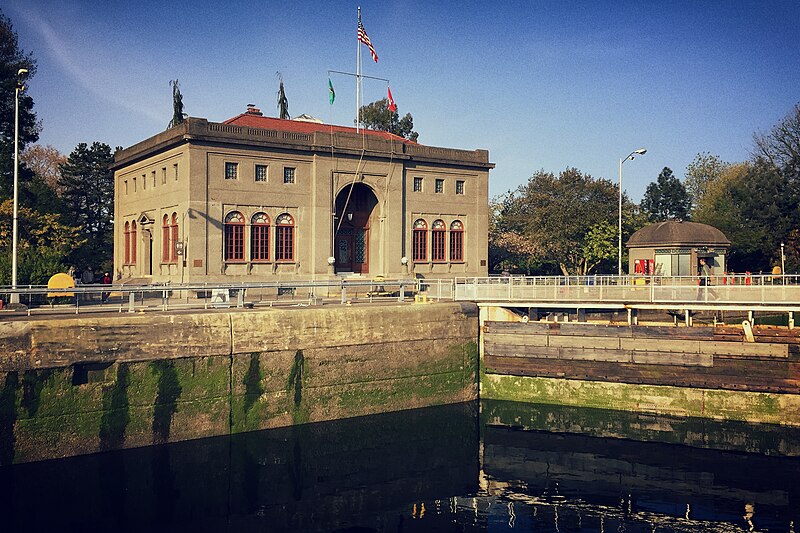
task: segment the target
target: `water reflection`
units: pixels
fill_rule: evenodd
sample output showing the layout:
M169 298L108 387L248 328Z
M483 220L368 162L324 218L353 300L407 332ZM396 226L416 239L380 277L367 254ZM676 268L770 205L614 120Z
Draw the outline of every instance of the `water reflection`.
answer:
M343 532L450 531L574 531L578 532L793 531L800 507L800 459L774 457L738 451L729 443L716 450L707 445L711 438L689 440L706 442L706 448L667 442L647 442L642 432L623 435L622 426L643 427L616 414L485 401L480 413L477 403L420 410L120 452L0 468L0 529L7 531L143 531L166 530L219 531L339 531ZM689 422L647 420L647 428L678 427ZM534 428L533 420L549 420L555 432ZM786 436L781 431L764 446L773 449ZM745 428L739 424L732 429L738 436Z

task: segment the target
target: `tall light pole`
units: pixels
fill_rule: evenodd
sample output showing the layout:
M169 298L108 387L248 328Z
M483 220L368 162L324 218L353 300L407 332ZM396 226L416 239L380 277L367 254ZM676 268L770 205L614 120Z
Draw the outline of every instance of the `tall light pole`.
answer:
M781 274L784 278L785 280L785 259L784 246L785 248L784 242L780 242L781 256Z
M622 184L622 166L625 161L635 159L635 155L643 155L648 151L644 148L640 148L632 152L627 156L619 161L619 191L618 220L618 276L622 276L622 197L623 193Z
M19 295L15 292L17 287L17 262L18 240L18 187L19 133L19 98L20 94L25 88L23 77L28 74L28 70L24 68L19 68L17 75L17 80L15 94L15 131L14 154L13 196L13 213L12 236L12 286L11 303L19 303Z

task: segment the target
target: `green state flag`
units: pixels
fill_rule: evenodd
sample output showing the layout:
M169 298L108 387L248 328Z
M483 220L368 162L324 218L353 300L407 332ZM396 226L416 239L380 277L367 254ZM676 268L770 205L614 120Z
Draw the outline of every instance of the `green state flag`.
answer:
M328 83L329 85L329 101L332 106L335 100L335 92L331 81L329 77Z

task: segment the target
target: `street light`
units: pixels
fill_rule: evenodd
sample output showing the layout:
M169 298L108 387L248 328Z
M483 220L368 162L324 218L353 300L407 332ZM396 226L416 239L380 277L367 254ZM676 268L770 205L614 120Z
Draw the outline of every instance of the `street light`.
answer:
M635 155L643 155L648 151L644 148L640 148L632 152L627 156L619 161L619 195L618 241L618 276L622 276L622 193L622 166L625 161L635 159Z
M15 292L17 287L17 259L18 237L18 175L19 143L19 95L25 88L24 82L22 78L28 74L28 70L24 68L19 68L17 75L17 80L15 94L15 131L14 154L13 198L13 214L12 237L12 286L11 303L19 303L19 295Z
M781 274L783 279L785 279L785 259L784 246L784 242L780 242L781 254Z

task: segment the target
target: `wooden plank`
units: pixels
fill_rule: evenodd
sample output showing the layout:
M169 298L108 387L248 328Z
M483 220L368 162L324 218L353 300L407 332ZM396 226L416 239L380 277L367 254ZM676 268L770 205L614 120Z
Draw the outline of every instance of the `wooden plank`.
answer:
M712 367L714 359L712 354L665 352L647 351L649 352L633 351L631 360L635 364L646 364L667 365Z
M489 355L515 357L532 357L551 358L555 359L560 357L560 353L558 348L542 347L537 347L525 345L513 345L505 344L485 343L484 348L484 356Z
M509 322L485 321L483 328L484 332L508 333L539 334L547 334L553 329L558 331L558 324L554 324L541 322Z
M659 351L685 353L699 353L699 340L674 339L667 342L663 340L657 345ZM649 351L656 347L654 342L639 338L627 339L620 339L620 348L635 351Z
M759 358L788 358L789 350L787 344L767 343L753 343L715 342L711 341L707 342L701 341L699 347L700 353L721 355L734 357L735 356L741 356Z
M587 337L567 336L549 335L548 340L548 345L552 346L576 348L613 349L620 349L620 339L615 337Z
M493 332L484 334L484 342L491 342L495 344L507 343L508 344L524 346L524 345L537 346L548 346L548 336L541 334L533 334L529 335L514 333L495 333Z
M631 356L630 352L620 350L606 349L583 348L577 347L559 347L560 359L565 360L584 361L607 362L627 363L631 361Z

